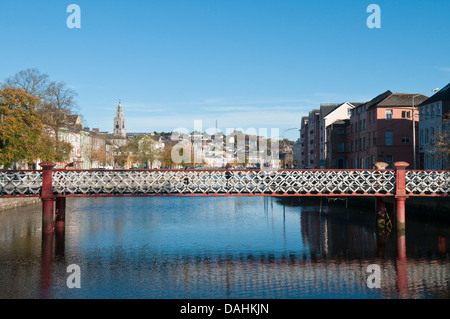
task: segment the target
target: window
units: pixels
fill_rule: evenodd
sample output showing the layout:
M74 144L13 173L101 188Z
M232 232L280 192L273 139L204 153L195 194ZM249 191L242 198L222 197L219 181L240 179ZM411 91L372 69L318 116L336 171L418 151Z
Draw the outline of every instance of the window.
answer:
M423 129L420 129L419 133L419 137L420 145L423 145Z
M363 119L363 129L366 129L366 121L367 120Z
M338 131L338 135L344 135L344 130L343 129L339 129Z
M372 112L369 112L368 117L369 115L368 120L368 122L371 123L371 118Z
M410 118L411 116L411 112L409 111L402 111L402 118L405 119Z
M386 120L392 120L393 116L393 111L391 110L386 110L385 113L386 111L385 115L386 113Z
M338 152L344 152L345 150L345 144L344 142L340 142L339 144L338 142Z
M386 131L385 134L385 145L393 145L393 132L391 131Z
M434 144L435 134L434 127L431 127L431 144Z
M353 144L353 140L351 140L351 152L355 151L354 150Z
M373 143L372 141L374 147L375 145L376 147L376 141L375 130L373 133Z
M347 111L347 113L350 117L352 113L352 109L349 108Z
M431 104L430 109L430 115L433 116L434 114L434 106L435 105Z
M409 143L410 141L410 137L408 136L402 136L402 143Z
M429 142L429 130L427 127L425 130L425 144L428 144Z

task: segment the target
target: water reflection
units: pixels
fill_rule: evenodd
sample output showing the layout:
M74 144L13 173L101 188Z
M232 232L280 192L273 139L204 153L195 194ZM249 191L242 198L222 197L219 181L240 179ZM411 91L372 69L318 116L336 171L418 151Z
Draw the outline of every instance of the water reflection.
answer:
M439 223L425 223L408 220L406 233L389 232L378 228L374 211L369 208L346 208L342 203L282 201L271 198L189 198L70 199L67 204L66 231L42 237L41 232L40 207L36 206L0 212L0 281L3 287L0 291L0 298L450 298L449 250L445 243L450 234L449 227ZM67 265L78 264L82 271L82 289L67 289ZM371 264L378 264L381 268L381 289L368 289L366 267Z

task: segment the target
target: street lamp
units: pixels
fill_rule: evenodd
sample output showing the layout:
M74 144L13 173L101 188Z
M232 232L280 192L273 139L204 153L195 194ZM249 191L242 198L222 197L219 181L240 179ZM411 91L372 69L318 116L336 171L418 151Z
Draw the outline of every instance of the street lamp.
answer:
M439 88L435 88L435 89L419 94L413 96L412 101L412 112L413 130L413 167L415 171L416 169L416 142L415 123L415 118L414 103L414 99L417 97L427 93L439 91Z
M298 128L294 127L296 128L291 128L284 130L282 135L283 139L283 147L285 150L285 138L284 136L285 132L292 130L298 130ZM285 168L286 160L286 152L284 152L283 159L283 168Z

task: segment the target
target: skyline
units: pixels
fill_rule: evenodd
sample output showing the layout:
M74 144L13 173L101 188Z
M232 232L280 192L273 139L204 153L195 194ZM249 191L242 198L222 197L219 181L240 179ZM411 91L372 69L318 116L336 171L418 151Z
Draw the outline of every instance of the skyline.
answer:
M450 22L446 16L450 9L450 1L413 1L392 3L388 1L318 1L310 4L297 1L170 1L136 1L132 3L99 1L48 1L44 2L6 0L0 6L5 16L0 22L0 33L10 49L0 51L0 82L26 68L37 68L53 80L63 81L77 92L80 111L86 121L84 125L111 132L117 104L121 99L129 132L171 131L179 127L193 128L195 120L202 120L204 128L214 127L217 119L219 128L279 128L280 134L286 129L300 126L300 118L323 103L364 102L385 91L412 93L422 93L447 84L450 74L448 56L450 41L434 30L450 30ZM69 29L66 25L67 5L77 3L81 9L81 29ZM366 7L373 2L381 7L381 29L368 29ZM285 136L292 140L298 139L299 132L288 131Z

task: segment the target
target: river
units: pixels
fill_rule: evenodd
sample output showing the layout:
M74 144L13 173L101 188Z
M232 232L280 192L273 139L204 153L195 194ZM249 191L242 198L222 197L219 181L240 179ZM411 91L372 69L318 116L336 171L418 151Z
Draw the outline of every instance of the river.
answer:
M398 240L395 230L380 233L376 228L374 211L371 204L365 207L349 205L339 202L299 200L295 198L285 200L269 197L205 197L200 198L154 197L146 198L67 198L66 228L64 240L57 238L48 245L42 244L40 204L0 212L0 299L45 298L125 298L178 299L267 298L276 299L335 298L357 299L364 298L450 298L450 225L437 221L423 221L407 217L406 230L406 256L399 257ZM68 288L69 264L78 266L80 288ZM368 278L374 274L370 265L377 265L379 287L369 287Z

